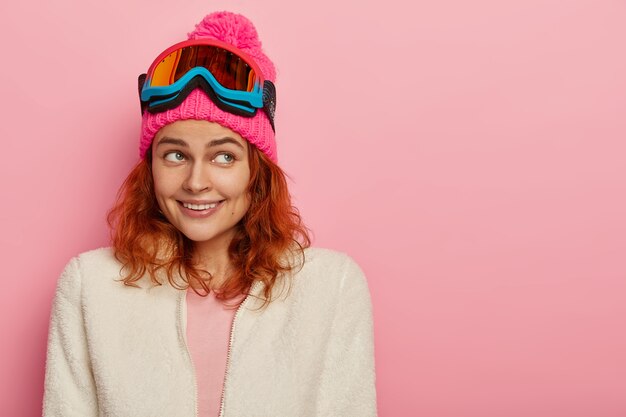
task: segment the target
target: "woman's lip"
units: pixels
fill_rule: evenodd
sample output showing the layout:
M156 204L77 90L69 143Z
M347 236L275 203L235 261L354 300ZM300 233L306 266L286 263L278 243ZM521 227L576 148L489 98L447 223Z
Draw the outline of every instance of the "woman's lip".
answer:
M225 200L216 200L212 201L206 200L184 200L186 201L180 200L176 200L180 203L194 204L196 205L207 204L220 203Z
M177 202L183 214L189 217L196 218L203 218L208 217L218 210L223 204L224 200L219 202L216 207L203 210L195 210L189 209L184 206L182 202L177 200Z

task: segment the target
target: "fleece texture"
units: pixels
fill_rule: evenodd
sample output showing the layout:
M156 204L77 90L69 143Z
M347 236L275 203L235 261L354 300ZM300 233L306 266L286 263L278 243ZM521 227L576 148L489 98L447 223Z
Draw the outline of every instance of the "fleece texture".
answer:
M257 281L236 314L233 324L230 358L225 379L221 417L369 417L377 415L376 402L372 309L369 290L363 272L353 259L346 254L322 248L307 248L305 252L305 262L297 272L283 276L273 290L273 300L267 309L261 311L263 283ZM114 258L112 248L106 247L82 253L69 261L59 279L50 319L43 406L43 417L59 416L102 417L195 417L197 396L194 371L185 339L186 317L186 291L174 289L162 276L163 286L151 286L146 276L140 289L129 287L116 280L120 278L121 264ZM286 291L288 279L292 282L291 292Z

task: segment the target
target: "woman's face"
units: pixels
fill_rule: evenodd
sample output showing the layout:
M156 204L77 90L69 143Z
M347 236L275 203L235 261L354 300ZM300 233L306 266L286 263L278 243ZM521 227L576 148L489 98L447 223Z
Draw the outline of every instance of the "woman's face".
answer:
M152 168L155 194L160 208L167 219L180 231L197 245L208 244L212 247L223 245L227 246L234 235L236 225L246 213L250 205L250 201L247 188L250 177L247 142L237 133L216 123L198 120L181 120L167 125L160 129L152 142Z

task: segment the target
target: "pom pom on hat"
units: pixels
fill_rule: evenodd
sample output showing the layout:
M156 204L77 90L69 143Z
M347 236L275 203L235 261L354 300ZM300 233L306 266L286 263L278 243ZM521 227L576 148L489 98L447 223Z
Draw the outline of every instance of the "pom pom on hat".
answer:
M273 161L277 162L276 146L274 132L267 117L263 111L258 110L255 116L251 118L240 116L225 112L218 108L202 90L196 89L176 108L155 114L145 111L142 118L142 133L140 143L140 158L145 157L146 152L158 130L164 126L177 120L193 119L213 121L229 128L236 132L253 144ZM265 79L275 82L276 72L273 62L262 52L262 45L255 27L252 22L243 15L225 11L210 13L200 22L196 25L194 30L188 34L188 39L196 39L209 38L225 42L236 47L252 58L259 67Z
M256 29L251 21L243 15L225 11L211 13L195 26L195 30L187 34L189 39L211 38L228 43L236 47L253 58L262 71L264 78L274 82L276 78L276 73L274 65L262 51L262 44L258 36Z
M188 34L188 39L211 38L223 41L243 50L250 49L261 49L261 44L257 32L251 21L242 15L225 11L208 14L200 23L195 26L195 30Z

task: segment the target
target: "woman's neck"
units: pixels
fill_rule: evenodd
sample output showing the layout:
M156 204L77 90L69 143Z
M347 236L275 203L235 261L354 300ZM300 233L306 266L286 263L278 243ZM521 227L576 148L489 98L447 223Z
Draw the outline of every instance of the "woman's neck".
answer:
M232 236L225 236L208 241L200 242L195 242L194 247L194 262L198 268L208 271L213 276L210 285L211 289L219 288L226 279L231 270L231 263L228 251L229 246Z

